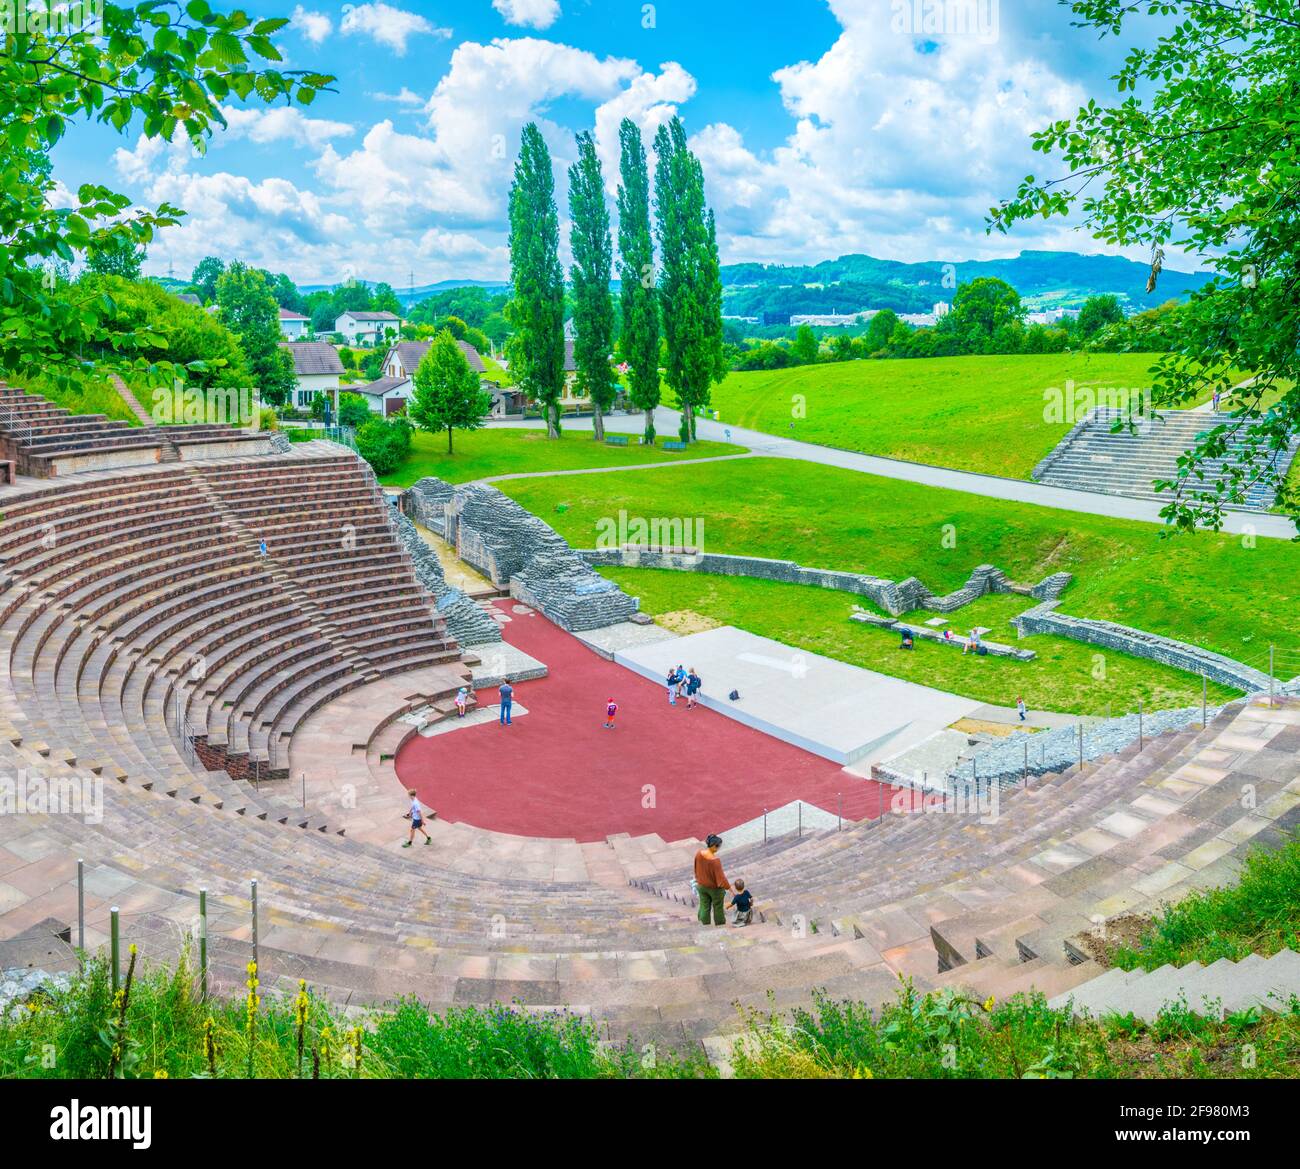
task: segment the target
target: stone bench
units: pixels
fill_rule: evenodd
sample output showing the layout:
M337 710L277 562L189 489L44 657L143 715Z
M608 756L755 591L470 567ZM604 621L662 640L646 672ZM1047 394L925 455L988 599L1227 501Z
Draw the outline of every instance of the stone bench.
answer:
M967 643L967 636L956 636L947 640L939 630L923 626L919 628L892 618L865 613L855 613L850 616L850 620L899 633L906 627L916 640L942 644L962 649ZM981 638L979 644L989 656L1009 658L1024 661L1034 660L1037 656L1034 651L1006 645Z

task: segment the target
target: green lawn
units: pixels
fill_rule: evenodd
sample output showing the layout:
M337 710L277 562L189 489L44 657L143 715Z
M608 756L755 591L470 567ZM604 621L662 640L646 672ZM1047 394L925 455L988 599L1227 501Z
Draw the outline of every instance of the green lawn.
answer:
M907 360L860 360L775 371L733 372L713 392L713 404L724 422L807 441L893 458L1015 478L1028 478L1035 465L1058 443L1076 419L1073 414L1049 421L1046 396L1053 388L1064 393L1072 381L1081 415L1092 401L1088 391L1119 388L1142 391L1151 386L1149 371L1156 354L1079 354L1030 356L980 356Z
M475 432L455 432L454 454L448 457L446 434L415 433L411 454L403 466L381 480L384 485L406 487L425 477L434 476L453 482L464 482L490 476L525 472L573 470L602 467L618 467L743 453L743 448L723 443L696 442L685 453L662 450L662 437L654 448L639 445L634 435L626 448L594 442L590 432L573 430L552 441L543 429L488 427Z
M501 486L580 548L594 546L597 522L626 509L631 517L703 520L703 546L709 551L795 559L813 567L862 571L899 580L914 574L940 595L962 585L974 566L990 562L1026 584L1055 571L1071 571L1077 579L1064 596L1063 610L1074 615L1111 619L1206 646L1263 668L1270 642L1278 644L1279 674L1300 674L1296 599L1300 594L1300 546L1282 541L1203 534L1160 539L1161 526L1027 506L799 462L762 458L646 472L514 481Z
M1021 694L1032 708L1080 714L1117 715L1135 710L1140 700L1148 710L1193 705L1202 701L1202 681L1181 671L1114 652L1105 654L1103 676L1096 677L1096 647L1058 637L1036 636L1017 643L1039 655L1033 662L963 655L957 648L918 641L913 652L900 651L898 634L849 620L855 605L878 612L864 599L812 586L664 570L621 568L599 570L630 594L641 598L642 608L653 616L698 614L824 656L1000 706L1012 706ZM989 596L946 618L961 633L978 624L991 628L991 641L1017 642L1009 619L1035 602L1016 596ZM1209 699L1212 705L1240 695L1227 688L1210 686ZM906 619L919 627L934 613L909 614Z

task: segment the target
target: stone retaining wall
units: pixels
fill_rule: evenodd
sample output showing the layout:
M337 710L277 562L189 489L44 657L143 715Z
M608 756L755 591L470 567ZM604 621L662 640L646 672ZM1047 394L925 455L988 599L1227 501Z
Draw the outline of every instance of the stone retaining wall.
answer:
M636 602L611 582L598 575L555 530L494 487L484 484L451 485L433 477L420 480L402 498L403 509L410 517L448 541L469 564L520 601L536 608L569 632L596 629L628 620L637 610Z
M745 556L629 548L621 549L580 550L577 554L592 566L657 568L746 577L831 589L865 597L894 617L919 609L941 613L952 612L989 593L1017 593L1044 601L1057 600L1074 578L1068 573L1056 573L1031 586L1017 584L992 565L981 565L974 569L963 588L942 596L933 593L915 576L899 582L866 574L803 567L792 561Z
M1060 636L1141 657L1196 674L1204 674L1215 682L1251 693L1269 690L1269 678L1265 673L1207 649L1130 627L1107 621L1069 616L1056 612L1059 601L1049 600L1012 619L1021 637L1044 633Z

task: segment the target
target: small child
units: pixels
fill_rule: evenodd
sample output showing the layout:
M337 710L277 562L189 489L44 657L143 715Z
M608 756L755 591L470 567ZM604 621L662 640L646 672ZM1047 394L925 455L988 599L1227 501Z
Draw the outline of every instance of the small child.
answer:
M702 686L702 681L693 666L686 679L687 709L693 709L697 706L699 692Z
M423 811L415 789L408 789L408 794L411 799L411 807L405 817L411 820L410 831L408 841L401 846L405 848L411 847L417 830L423 834L426 846L431 843L431 838L425 829Z
M606 713L606 720L604 724L605 729L614 729L615 721L615 717L618 709L618 705L612 697L608 699Z
M464 718L466 715L466 710L468 699L468 692L466 688L462 686L458 691L455 697L455 701L459 718Z
M728 908L733 908L737 911L733 924L735 926L746 926L752 923L753 917L753 900L752 893L747 890L743 879L736 879L734 883L734 893Z
M1025 723L1027 714L1027 706L1022 695L1017 697L1016 706L1020 721Z

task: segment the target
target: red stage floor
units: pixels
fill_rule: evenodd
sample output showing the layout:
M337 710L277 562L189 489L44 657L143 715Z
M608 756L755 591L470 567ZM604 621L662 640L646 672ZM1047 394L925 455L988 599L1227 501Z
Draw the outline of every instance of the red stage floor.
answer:
M837 765L708 710L668 704L665 689L599 656L540 615L515 615L512 602L501 602L511 620L503 627L506 641L548 665L549 677L516 685L515 700L529 711L507 728L494 722L409 741L396 761L398 776L444 819L513 834L594 841L616 833L656 833L667 842L721 831L801 798L834 814L841 792L846 820L875 816L891 789L847 774ZM619 703L616 730L604 730L604 709L610 695ZM495 705L498 696L494 688L479 694L481 705Z

